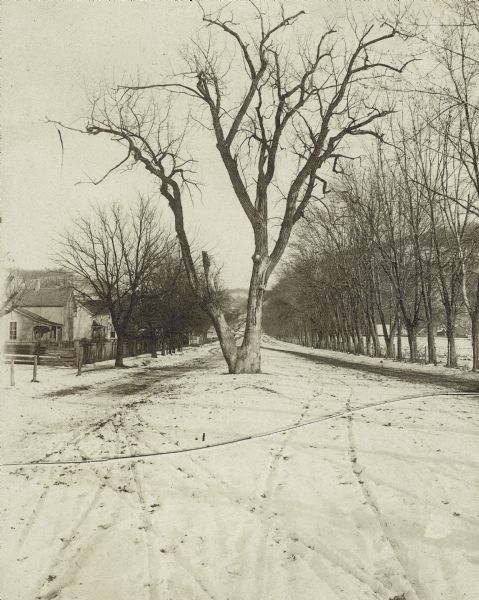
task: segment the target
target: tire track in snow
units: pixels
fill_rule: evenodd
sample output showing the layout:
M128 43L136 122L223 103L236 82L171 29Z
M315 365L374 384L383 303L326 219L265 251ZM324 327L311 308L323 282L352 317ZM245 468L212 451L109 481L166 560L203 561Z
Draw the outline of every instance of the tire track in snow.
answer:
M36 600L53 600L59 596L66 587L70 584L81 567L79 563L80 557L86 555L94 544L93 539L87 544L81 544L75 548L78 538L81 529L99 503L105 489L109 488L118 494L119 492L105 482L110 478L114 465L109 465L106 470L101 472L97 469L93 468L91 472L95 474L100 483L89 503L83 511L71 530L70 535L62 537L62 545L46 571L47 575L40 580L37 586ZM109 419L115 432L115 439L117 451L119 451L120 443L118 428L114 424L113 420ZM68 566L59 576L54 573L62 563ZM105 534L105 529L95 533L95 541L99 535ZM71 552L70 556L65 559L65 554ZM50 575L55 579L49 580Z
M299 557L313 574L321 581L327 585L334 593L338 593L334 585L334 579L332 579L332 584L329 584L330 576L330 569L319 561L319 555L334 567L339 569L347 576L352 577L371 591L375 596L378 594L385 594L389 595L391 591L389 587L382 582L373 577L349 560L342 554L329 547L327 547L316 539L308 543L308 542L297 535L293 538L290 538L293 543L301 545L308 552L312 555L312 562L307 561L300 553L294 553L295 559ZM339 400L339 398L334 394L326 392L324 388L328 387L331 383L347 389L349 393L349 402L355 391L352 386L337 378L330 378L327 384L322 385L320 390L317 395L324 394ZM345 418L348 412L337 415L339 417ZM342 465L342 461L337 461L337 465ZM350 412L350 406L346 411ZM343 451L339 447L338 451Z
M56 454L62 454L71 446L75 447L76 446L79 451L78 444L79 444L90 436L96 433L106 426L110 424L115 428L115 420L122 415L125 409L132 408L136 405L146 403L148 396L142 396L141 398L133 402L122 405L120 409L116 409L111 413L100 418L95 418L78 433L69 439L63 442L55 449L43 455L44 456L30 462L34 464L36 463L40 464Z
M177 550L174 555L175 560L178 565L184 570L186 575L190 578L209 600L217 600L214 595L210 592L198 574L195 570L190 562L182 553ZM198 598L195 595L195 600Z
M68 537L62 538L62 544L58 552L51 562L49 567L37 586L36 600L52 600L58 597L61 593L73 580L75 575L80 567L78 563L79 557L89 551L92 543L87 545L81 544L75 547L79 535L83 526L98 504L103 493L106 487L98 486L85 509L81 512L80 516L73 526ZM67 568L60 576L54 575L55 572L61 564L66 564ZM113 467L108 467L107 474L111 471ZM50 576L55 578L53 580L49 581ZM65 553L70 555L66 558Z
M43 485L43 489L31 512L29 517L25 523L24 527L19 537L19 547L22 547L26 540L32 528L36 522L44 504L46 500L47 495L53 483L54 476L49 476L49 483Z
M200 477L202 472L208 476L205 486L207 487L207 491L213 491L221 496L233 504L240 506L243 506L240 501L242 498L242 490L230 483L216 477L215 473L205 465L199 457L193 456L189 457L190 461L200 472ZM244 507L246 511L248 507Z
M260 504L261 511L255 511L262 522L263 528L261 538L254 553L255 559L255 575L254 579L256 586L255 597L260 598L264 598L265 587L268 570L267 554L271 538L272 521L276 516L272 507L275 492L282 483L277 478L280 462L280 460L285 458L285 452L290 439L296 431L294 429L287 432L283 435L283 439L279 446L279 450L273 455L273 458L269 465L269 471L263 491L259 496L265 500ZM303 411L295 423L295 427L301 424L307 414L310 407L309 401L303 405Z
M152 520L148 509L143 484L143 480L139 471L139 463L135 462L130 465L130 470L131 476L135 489L141 516L143 523L142 529L144 533L147 561L149 600L161 600L158 577L156 571L160 563L158 553L155 549L156 545L155 542L161 538L154 531ZM200 577L194 570L188 560L177 550L171 555L177 563L190 577L195 583L198 588L211 600L216 600ZM141 441L139 437L131 432L127 434L131 429L127 430L122 415L121 424L122 430L127 444L131 450L130 441L133 437L137 442L147 444ZM139 415L136 406L133 409L134 416L140 425L144 424L143 418Z
M157 572L159 565L158 555L155 551L155 537L153 531L153 526L151 516L148 510L143 485L141 474L139 471L139 466L137 462L132 462L129 466L129 471L134 487L138 502L140 517L142 525L141 529L143 533L146 556L147 576L148 580L145 584L148 590L148 596L149 600L160 600L159 578ZM126 443L131 454L131 440L132 438L138 442L139 438L133 434L126 431L123 414L120 418L120 426ZM137 422L141 423L134 407L133 412L137 418Z
M140 517L143 523L142 528L145 540L148 580L145 585L148 589L148 596L150 600L160 600L159 578L157 572L160 565L155 552L154 536L152 532L153 527L151 518L148 510L140 472L138 463L134 463L130 465L130 473L134 484L140 510Z
M78 446L78 444L89 436L95 433L114 420L115 416L120 413L118 411L107 417L99 420L95 420L89 424L78 433L71 438L65 441L55 449L43 455L42 457L32 461L33 464L37 463L41 463L45 461L56 454L62 455L70 446Z
M363 585L373 593L376 598L379 593L386 597L390 598L391 590L380 581L373 576L370 576L365 570L358 566L350 559L342 553L334 550L331 546L327 546L317 541L309 543L298 538L296 544L300 544L311 556L311 560L307 561L299 552L295 553L314 574L321 582L326 584L336 595L338 586L342 585L342 580L337 580L331 572L331 568L326 565L321 563L320 557L334 568L341 570L345 576L354 578L355 594L357 593L357 582Z
M418 589L420 586L417 581L413 582L409 573L409 567L407 559L407 553L404 552L399 542L393 538L389 530L389 525L375 500L369 485L363 476L362 476L364 469L358 461L357 445L355 439L353 428L353 412L351 406L351 400L353 393L352 391L346 402L346 407L348 411L346 418L348 438L348 452L350 459L352 469L362 494L365 501L376 517L383 535L385 539L390 547L395 558L401 567L404 579L409 588L401 592L407 594L407 600L419 600Z
M36 502L29 517L26 522L19 539L20 547L24 544L29 533L36 522L46 501L48 493L53 485L57 475L53 473L49 475L49 483L44 485L40 496ZM81 433L76 436L64 446L63 450L72 445L75 446L86 436L84 429ZM58 450L50 453L46 456L50 456L57 452L61 452L62 450ZM93 473L97 474L99 479L101 480L100 475L94 468ZM102 425L108 424L106 422ZM36 469L35 474L38 473ZM108 470L110 473L111 469ZM118 451L118 444L117 449Z

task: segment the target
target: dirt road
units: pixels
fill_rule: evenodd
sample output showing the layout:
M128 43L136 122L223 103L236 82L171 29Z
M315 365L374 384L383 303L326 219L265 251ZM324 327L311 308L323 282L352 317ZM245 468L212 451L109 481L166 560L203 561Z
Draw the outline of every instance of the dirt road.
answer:
M190 350L172 362L145 359L126 371L85 374L80 381L51 382L31 394L2 395L1 463L71 462L1 467L0 599L5 600L155 600L338 599L429 600L461 598L475 600L479 560L478 439L478 395L444 395L444 388L310 360L295 354L265 350L262 376L227 376L217 347ZM249 436L253 439L215 447L206 446ZM159 452L172 454L138 459L124 457ZM290 427L287 431L260 437L264 432ZM92 464L84 460L115 458Z
M340 368L350 368L365 373L369 373L393 378L399 381L412 383L431 384L443 387L450 391L456 391L479 392L479 375L473 380L461 379L455 376L457 371L453 370L447 375L442 368L439 372L414 370L404 368L408 364L376 359L366 362L352 361L350 355L343 353L333 353L337 356L331 356L326 353L318 354L309 354L297 349L286 348L282 345L275 347L268 344L264 347L271 351L285 353L311 360L319 364L328 365Z

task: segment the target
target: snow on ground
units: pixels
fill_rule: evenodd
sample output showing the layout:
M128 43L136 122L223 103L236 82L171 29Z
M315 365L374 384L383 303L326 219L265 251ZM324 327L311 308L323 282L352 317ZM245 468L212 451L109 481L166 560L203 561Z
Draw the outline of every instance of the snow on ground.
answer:
M459 366L466 369L470 369L472 365L472 343L471 338L467 338L457 337L455 341L457 358ZM447 362L448 346L446 336L436 336L435 340L436 352L438 362L445 364ZM418 356L424 359L427 355L427 337L422 335L417 337L417 342ZM409 348L407 336L402 336L402 351L405 358L409 357ZM385 352L386 347L383 336L380 333L380 341L383 352Z
M371 357L363 355L355 355L336 351L311 348L278 340L264 335L264 347L275 350L282 350L287 352L334 359L335 362L360 366L383 367L386 372L388 370L406 374L423 375L426 380L429 376L431 381L437 378L442 378L452 385L456 383L466 385L470 383L470 387L476 387L479 392L479 373L475 373L465 367L449 368L444 365L438 365L418 363L411 363L407 361L399 361L382 357Z
M204 600L367 600L476 600L479 595L479 419L479 393L462 395L431 384L403 381L342 366L319 364L311 359L319 352L302 349L303 356L277 351L300 348L277 342L274 350L264 350L262 375L228 376L217 345L191 349L172 357L127 359L131 369L91 368L78 378L68 369L39 368L39 384L28 383L28 367L17 368L17 388L1 387L0 463L48 461L58 464L0 467L0 599L5 600ZM225 442L293 426L290 430L229 444ZM132 459L120 457L168 451L165 455ZM119 460L92 463L83 461L120 456Z

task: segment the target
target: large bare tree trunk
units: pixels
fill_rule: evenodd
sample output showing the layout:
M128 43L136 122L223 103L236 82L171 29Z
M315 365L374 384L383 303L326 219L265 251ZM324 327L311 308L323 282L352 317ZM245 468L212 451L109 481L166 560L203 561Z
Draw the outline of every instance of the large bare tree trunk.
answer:
M268 264L268 260L259 258L255 255L249 291L244 337L241 346L237 347L234 335L227 323L221 311L213 306L206 306L211 316L219 339L220 345L230 373L259 373L261 369L261 338L264 294Z
M397 320L398 326L396 336L397 334L397 358L398 360L402 360L403 356L402 349L402 322L399 317Z
M266 272L268 267L268 263L267 259L262 259L256 254L253 258L254 263L250 282L245 331L242 345L238 350L237 362L234 373L259 373L261 370L261 344L262 322L264 293L266 282Z
M253 298L251 304L251 308L248 312L244 338L241 346L238 350L237 359L234 371L236 373L259 373L261 370L261 343L262 321L263 298L261 294L261 298Z
M446 331L448 347L447 362L446 367L457 367L457 358L455 338L455 326L454 319L448 319L446 327Z
M121 333L117 332L117 341L115 357L115 367L124 367L124 361L123 363L124 353L124 335L121 331Z
M157 352L158 342L158 337L155 333L152 337L151 356L153 358L157 358L158 356Z
M237 358L237 351L238 351L233 333L228 325L224 316L221 310L214 306L207 306L206 309L210 316L213 322L218 338L223 355L227 364L229 373L235 373L236 362Z
M479 365L479 324L477 316L475 318L471 318L471 331L472 351L473 355L472 369L475 373L478 369Z
M385 354L386 358L395 358L394 353L394 342L395 328L395 324L390 325L390 330L388 331L387 325L383 314L380 314L380 317L383 334L384 340L385 340L386 352Z
M437 364L436 351L435 334L434 325L432 321L428 320L427 325L427 337L428 359L428 363L433 364Z
M418 357L417 344L417 330L416 326L406 322L406 327L409 347L410 353L410 362L416 362Z
M374 312L370 319L370 328L373 344L374 352L374 356L379 357L382 355L381 345L380 342L379 337L376 326L374 315Z
M427 329L427 362L431 364L437 364L436 355L435 334L433 312L432 292L431 294L432 285L426 285L423 282L423 300Z

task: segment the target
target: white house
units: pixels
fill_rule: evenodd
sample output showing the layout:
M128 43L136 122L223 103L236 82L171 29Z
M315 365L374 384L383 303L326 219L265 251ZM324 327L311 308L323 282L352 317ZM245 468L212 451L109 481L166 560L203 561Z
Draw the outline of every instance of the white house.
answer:
M80 301L76 298L73 287L63 286L26 290L18 300L15 307L5 314L2 319L3 339L13 343L40 341L53 343L58 342L72 342L79 339L90 339L94 338L111 339L115 337L109 313L98 301Z

